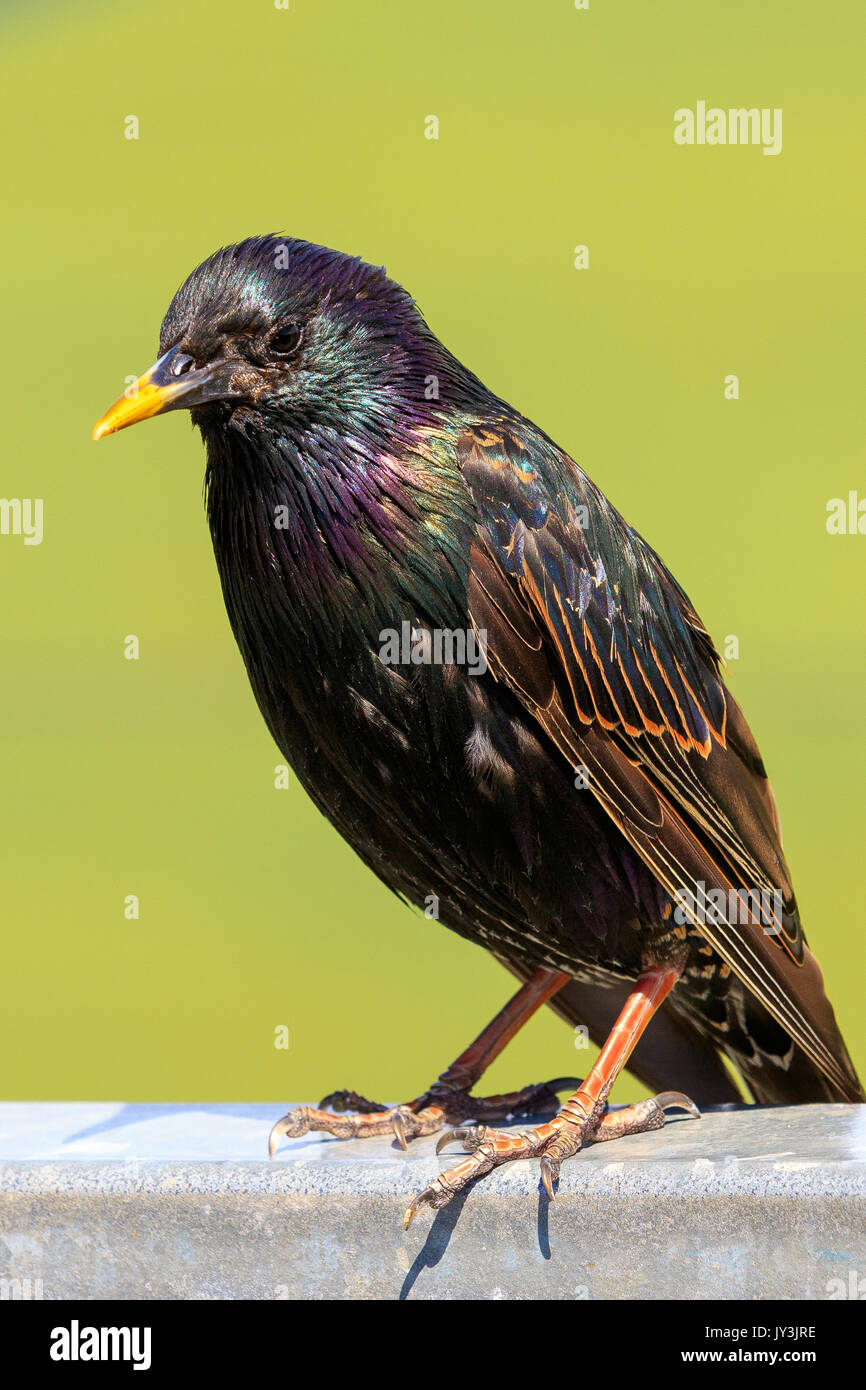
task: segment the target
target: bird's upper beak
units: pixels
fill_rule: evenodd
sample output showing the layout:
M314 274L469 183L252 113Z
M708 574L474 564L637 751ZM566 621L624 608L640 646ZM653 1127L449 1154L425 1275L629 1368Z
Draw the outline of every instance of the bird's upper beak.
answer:
M189 408L227 396L225 383L217 379L223 375L210 365L195 371L193 360L176 346L168 351L119 398L113 403L94 428L92 438L96 440L140 421L173 409Z

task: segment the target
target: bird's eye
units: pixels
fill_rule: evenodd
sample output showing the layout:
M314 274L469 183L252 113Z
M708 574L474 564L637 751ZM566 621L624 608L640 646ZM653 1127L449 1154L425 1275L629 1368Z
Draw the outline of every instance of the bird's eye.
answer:
M301 328L295 324L288 324L276 330L270 341L271 350L278 356L290 356L296 351L300 344L302 336Z

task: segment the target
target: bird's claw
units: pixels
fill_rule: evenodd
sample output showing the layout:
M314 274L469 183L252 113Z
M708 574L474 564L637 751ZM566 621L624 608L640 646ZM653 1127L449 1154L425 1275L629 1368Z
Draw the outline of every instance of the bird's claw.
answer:
M693 1118L700 1118L701 1114L699 1109L691 1099L682 1093L676 1092L666 1092L656 1095L653 1099L653 1103L663 1112L668 1109L677 1108L684 1110Z
M397 1108L391 1117L393 1130L397 1142L400 1148L405 1152L408 1147L407 1141L406 1126L401 1110Z
M518 1091L487 1097L476 1097L458 1086L436 1082L427 1092L406 1104L392 1107L368 1099L353 1090L338 1090L324 1097L318 1107L302 1105L290 1111L274 1125L269 1136L268 1149L272 1157L282 1137L297 1138L311 1132L323 1132L339 1138L354 1138L392 1136L399 1147L406 1152L410 1139L435 1133L447 1123L459 1123L472 1117L481 1121L506 1119L512 1115L525 1115L555 1108L558 1092L577 1085L576 1079L567 1077L541 1084L529 1085ZM486 1134L486 1124L481 1123L452 1131L445 1144L458 1136L477 1145Z
M304 1105L294 1108L274 1124L269 1134L268 1143L269 1156L273 1156L280 1142L283 1137L298 1138L309 1132L312 1127L311 1114L315 1113L312 1107Z
M474 1152L485 1137L488 1131L488 1125L460 1126L453 1128L442 1134L437 1142L435 1150L437 1156L451 1143L462 1142L467 1152Z
M340 1113L351 1111L363 1114L383 1113L389 1109L388 1105L372 1101L352 1090L340 1090L329 1094L321 1099L317 1108L321 1111L329 1111Z
M435 1211L444 1207L459 1190L461 1185L453 1187L449 1184L447 1174L442 1174L430 1182L427 1187L412 1200L403 1217L403 1230L407 1231L422 1207L426 1206Z
M554 1201L555 1187L559 1180L560 1166L560 1160L545 1154L540 1161L541 1180L547 1196L550 1201Z
M605 1110L602 1102L581 1123L561 1112L551 1121L528 1130L504 1132L483 1125L461 1126L442 1134L436 1145L437 1155L451 1142L462 1142L468 1156L436 1177L411 1203L404 1216L405 1230L424 1205L437 1211L472 1180L483 1175L499 1164L523 1158L539 1157L541 1181L548 1198L553 1201L563 1161L577 1153L585 1142L602 1142L628 1134L640 1133L660 1128L665 1124L665 1110L679 1108L698 1119L700 1111L688 1097L678 1092L664 1092L654 1098L615 1110Z
M357 1138L392 1135L401 1149L406 1150L408 1140L419 1135L432 1134L443 1126L444 1112L432 1106L415 1109L410 1104L394 1107L376 1106L371 1102L364 1102L366 1109L361 1109L359 1113L347 1114L340 1108L333 1111L306 1105L297 1106L276 1122L269 1135L268 1146L269 1155L273 1156L282 1138L298 1138L310 1132L323 1132L339 1138ZM354 1093L337 1093L338 1103L345 1097L354 1096Z

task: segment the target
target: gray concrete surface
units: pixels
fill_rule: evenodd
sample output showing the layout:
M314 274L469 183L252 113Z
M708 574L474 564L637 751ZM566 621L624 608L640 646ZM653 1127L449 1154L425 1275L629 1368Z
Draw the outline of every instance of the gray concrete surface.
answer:
M434 1139L414 1141L405 1155L385 1141L340 1141L316 1135L285 1142L273 1161L264 1158L269 1127L285 1105L166 1105L0 1103L0 1299L28 1293L45 1298L210 1298L731 1299L866 1297L866 1105L716 1111L696 1120L674 1118L663 1130L588 1148L563 1166L558 1198L550 1205L540 1189L536 1162L500 1167L437 1215L422 1214L407 1234L400 1224L407 1201L447 1160L434 1157Z

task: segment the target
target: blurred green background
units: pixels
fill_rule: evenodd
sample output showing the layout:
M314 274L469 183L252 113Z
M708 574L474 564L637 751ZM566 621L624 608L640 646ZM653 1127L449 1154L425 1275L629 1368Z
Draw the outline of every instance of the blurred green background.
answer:
M1 1094L12 1098L307 1100L339 1085L398 1100L422 1090L506 998L512 981L487 955L403 907L364 869L294 785L274 789L277 755L254 704L225 617L201 503L203 451L180 413L93 446L89 430L106 405L154 358L160 320L177 285L215 247L254 233L285 231L381 262L414 293L434 329L468 365L569 449L671 565L717 639L740 638L730 682L749 715L774 780L803 915L856 1061L866 1067L862 906L866 537L827 535L826 500L866 486L862 460L862 4L769 0L718 5L542 2L292 0L284 12L267 0L126 6L82 0L76 6L7 4L3 13L4 201L0 254L4 311L2 496L45 498L44 544L2 535L3 1027L6 1043ZM784 108L784 149L675 147L672 112L702 99L710 105ZM492 1069L490 1090L587 1067L568 1029L545 1010ZM574 245L589 245L590 269L573 269ZM740 375L740 400L724 400L726 374ZM125 635L139 636L141 660L124 660ZM124 897L140 895L140 919L125 920ZM139 117L140 139L124 139L126 116ZM440 119L439 141L423 138L429 114ZM289 1028L289 1050L274 1049L276 1026ZM617 1099L642 1093L624 1077Z

